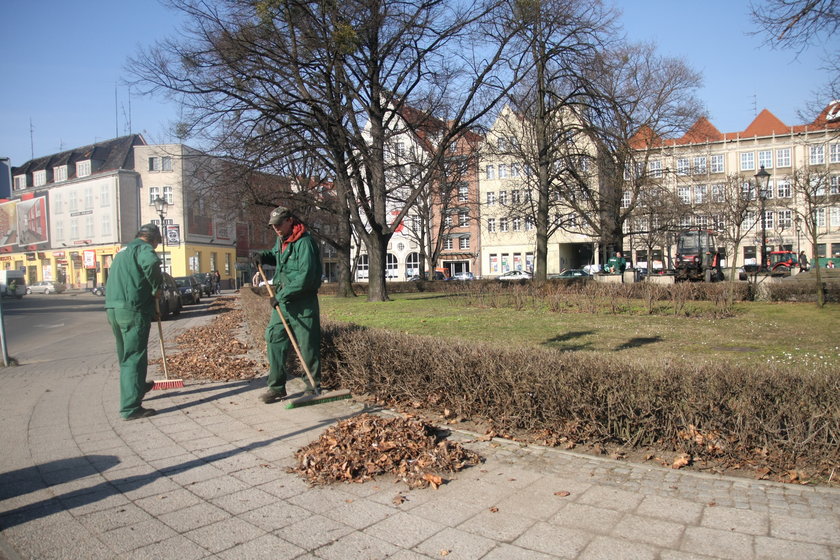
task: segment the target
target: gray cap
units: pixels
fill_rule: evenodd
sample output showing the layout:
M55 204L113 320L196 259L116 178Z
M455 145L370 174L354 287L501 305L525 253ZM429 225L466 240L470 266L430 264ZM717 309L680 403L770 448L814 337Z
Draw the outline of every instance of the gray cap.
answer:
M288 218L292 216L291 210L282 206L280 206L271 211L268 223L269 226L278 225Z
M149 238L151 241L160 243L162 239L161 232L158 226L151 223L143 224L138 231L137 236L141 236Z

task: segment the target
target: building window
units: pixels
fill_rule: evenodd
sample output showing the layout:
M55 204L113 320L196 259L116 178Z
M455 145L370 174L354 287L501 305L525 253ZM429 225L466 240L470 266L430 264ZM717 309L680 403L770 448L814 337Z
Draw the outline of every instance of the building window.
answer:
M507 178L507 168L506 164L499 164L498 167L498 178L500 179Z
M688 158L678 158L676 168L677 166L677 175L687 175L689 171L689 162Z
M55 222L56 240L60 242L64 240L65 238L64 226L64 222L60 220Z
M452 217L451 215L446 215L444 218L444 227L447 228L451 228L453 224Z
M79 234L78 219L71 219L70 226L70 236L71 240L76 240L80 238Z
M780 210L778 213L778 221L780 229L791 229L792 225L792 215L791 210Z
M52 212L57 215L62 214L63 212L62 194L59 192L55 192L52 194L50 204Z
M494 205L496 201L496 197L495 192L491 192L489 190L486 194L486 204L489 205Z
M466 250L470 248L470 238L465 236L466 237L463 237L459 238L459 249L464 250Z
M469 225L469 216L467 211L463 211L459 212L459 226L462 227L468 227Z
M513 231L520 231L521 229L521 218L519 217L514 217L512 221L512 227Z
M45 185L47 181L46 170L38 170L33 172L33 186L36 187Z
M774 198L774 181L772 180L768 180L766 190L761 190L764 194L765 199L770 199Z
M712 186L712 201L716 203L722 203L725 198L725 186L722 184L716 184Z
M500 232L507 232L508 230L508 219L506 218L500 218L499 221L499 226Z
M740 154L740 167L741 171L746 171L755 170L754 152L744 152Z
M448 237L447 236L444 240L444 245L443 249L446 250L452 250L453 248L453 243L452 238Z
M503 190L502 189L499 193L499 202L502 206L507 204L507 191Z
M782 148L776 150L776 167L791 167L791 152L790 148Z
M777 182L777 194L778 198L791 198L792 194L791 189L791 185L789 179L779 179Z
M678 188L678 196L681 201L685 204L690 204L690 187L682 186Z
M467 185L462 184L458 186L458 202L464 203L468 201L468 196L469 190Z
M520 191L517 189L511 191L511 199L513 204L518 204L521 202Z
M150 205L154 205L155 200L160 196L160 188L158 187L150 187L149 190L149 203Z
M825 164L825 150L823 145L809 146L809 163L813 165Z
M526 216L525 221L525 227L526 231L531 231L535 229L535 225L534 218L531 216Z
M840 194L840 175L831 175L829 182L829 194L834 195Z
M514 163L510 165L511 177L515 178L520 176L520 166L518 163ZM840 144L835 145L839 147L840 147Z
M658 178L662 176L662 160L650 160L649 163L649 172L651 177Z
M707 160L705 156L694 157L694 175L706 174L707 170Z
M94 200L93 191L92 187L85 187L84 192L84 209L87 210L93 209L94 204Z
M774 212L769 210L764 211L765 221L764 227L767 229L774 229Z
M71 214L78 211L78 199L75 192L69 193L69 207L68 209Z
M369 260L367 254L363 254L358 257L357 262L357 278L362 279L368 278L369 266Z
M148 171L172 171L172 161L171 157L167 156L159 157L161 156L154 156L148 158Z
M487 226L488 232L495 232L496 230L496 219L494 218L489 218L487 221Z
M164 186L162 190L164 200L170 205L174 204L173 191L173 186Z
M829 163L840 163L840 143L831 143L829 146Z
M713 155L710 159L710 173L725 173L725 160L723 155Z
M100 186L99 193L100 203L100 207L105 208L110 206L110 188L108 184L104 184Z
M626 191L622 193L621 204L620 202L621 208L627 208L630 206L632 198L632 193L628 192L630 191Z
M85 236L87 239L91 239L95 237L94 228L94 215L86 215L85 218Z
M758 163L760 167L762 166L768 169L772 168L773 166L772 150L763 150L758 152Z
M27 179L26 175L15 175L13 181L15 190L21 190L27 188Z
M396 256L390 253L386 253L386 278L397 278L398 260Z
M485 179L490 180L495 179L495 170L493 165L487 165L486 168L485 175Z
M67 165L62 165L60 166L55 166L53 169L53 178L54 182L64 181L67 180Z
M109 214L103 213L100 217L101 234L104 236L112 236L111 225L111 219Z
M694 200L696 204L702 204L706 202L707 186L705 185L696 185L694 191Z
M826 215L825 208L819 208L815 210L816 225L819 227L825 227L826 223Z
M86 160L82 161L76 163L76 177L82 177L89 176L91 173L91 160Z

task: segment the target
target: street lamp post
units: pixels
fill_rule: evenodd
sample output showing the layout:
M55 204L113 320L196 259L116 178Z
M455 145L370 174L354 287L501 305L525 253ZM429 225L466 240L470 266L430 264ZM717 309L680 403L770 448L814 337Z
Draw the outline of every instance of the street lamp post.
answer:
M760 201L761 223L762 232L761 243L761 258L759 270L764 271L767 265L766 258L767 258L766 249L766 226L765 203L767 196L767 191L769 184L770 175L762 164L759 171L755 174L756 184Z
M164 218L169 204L164 198L158 196L153 202L154 205L160 219L160 225L161 229L163 260L163 271L167 273L166 262L166 231Z

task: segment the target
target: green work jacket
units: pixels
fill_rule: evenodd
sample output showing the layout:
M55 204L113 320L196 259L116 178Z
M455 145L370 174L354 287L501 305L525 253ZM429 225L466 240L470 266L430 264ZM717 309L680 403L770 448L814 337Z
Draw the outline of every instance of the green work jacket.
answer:
M117 253L112 262L106 285L105 308L134 310L146 314L153 315L155 311L155 295L162 286L163 281L159 258L154 250L153 245L138 237Z
M316 296L321 283L322 269L319 250L314 240L309 233L305 232L300 238L286 246L285 250L281 251L282 241L279 237L272 249L264 251L259 255L262 263L275 266L275 272L271 282L274 287L277 300L284 304Z

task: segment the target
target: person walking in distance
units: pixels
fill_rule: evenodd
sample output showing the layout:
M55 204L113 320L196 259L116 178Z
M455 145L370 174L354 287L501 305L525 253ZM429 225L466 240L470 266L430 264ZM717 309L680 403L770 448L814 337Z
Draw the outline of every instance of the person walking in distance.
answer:
M283 313L315 382L317 387L312 387L309 380L305 379L307 395L320 389L321 370L320 361L320 345L321 337L319 307L317 293L321 282L322 266L318 247L305 226L289 209L281 206L271 212L268 225L273 228L278 237L273 248L256 254L254 258L255 266L264 264L276 266L274 276L269 281L273 285L275 296L271 301L272 311L265 335L269 365L269 371L266 392L259 397L265 404L283 400L287 396L286 385L287 377L286 360L292 344L278 313Z
M105 305L107 318L114 334L120 369L120 415L127 421L154 415L156 410L140 406L144 396L155 384L146 380L148 361L147 347L151 323L157 316L156 298L161 296L163 281L160 261L155 251L162 239L158 225L144 224L137 233L135 239L117 253L112 262L106 286Z

